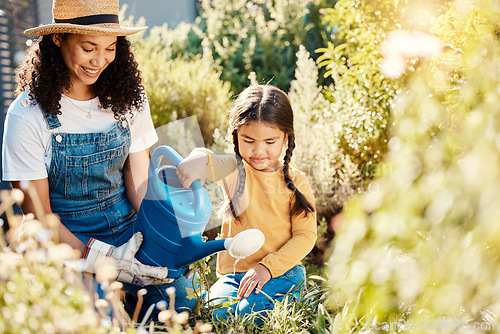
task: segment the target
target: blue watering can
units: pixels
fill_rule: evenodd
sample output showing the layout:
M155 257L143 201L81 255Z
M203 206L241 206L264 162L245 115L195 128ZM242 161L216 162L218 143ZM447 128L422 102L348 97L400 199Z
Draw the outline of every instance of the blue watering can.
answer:
M142 232L144 237L143 243L135 256L142 263L154 266L168 267L168 277L173 278L181 277L187 273L189 265L203 258L223 250L228 250L231 256L238 258L243 258L256 252L264 244L264 236L261 231L254 229L245 230L232 238L204 242L201 236L209 220L211 211L211 204L209 196L199 180L194 181L190 189L184 189L176 174L176 166L182 161L182 157L169 146L159 146L153 153L150 161L147 192L142 202L134 227L134 233L138 231ZM167 158L173 165L160 165L163 156Z

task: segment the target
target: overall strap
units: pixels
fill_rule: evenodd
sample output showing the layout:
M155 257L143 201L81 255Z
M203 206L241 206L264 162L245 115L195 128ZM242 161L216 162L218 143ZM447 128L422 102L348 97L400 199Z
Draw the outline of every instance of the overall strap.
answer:
M59 120L57 115L49 115L48 117L44 117L45 120L47 125L48 130L52 130L57 128L61 126L61 124Z

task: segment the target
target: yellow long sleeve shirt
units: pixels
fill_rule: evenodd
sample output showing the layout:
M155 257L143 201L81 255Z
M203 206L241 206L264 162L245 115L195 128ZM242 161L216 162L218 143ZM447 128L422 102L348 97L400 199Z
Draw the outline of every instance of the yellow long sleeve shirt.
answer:
M254 254L238 261L225 251L218 254L217 263L217 273L221 275L236 272L246 272L260 263L268 268L273 278L280 276L297 264L311 251L315 244L317 236L316 212L290 216L290 211L294 201L294 193L286 187L282 168L274 172L265 172L259 171L244 163L246 176L244 194L238 201L236 207L239 214L239 221L223 222L221 233L223 238L232 237L244 230L254 228L261 230L265 237L265 242L261 249ZM228 167L234 171L225 178L224 192L234 193L237 186L238 175L234 158L217 156L208 150L203 150L210 154L216 175L228 174L220 171ZM310 185L305 174L292 167L289 168L291 178L296 186L314 207L314 199Z

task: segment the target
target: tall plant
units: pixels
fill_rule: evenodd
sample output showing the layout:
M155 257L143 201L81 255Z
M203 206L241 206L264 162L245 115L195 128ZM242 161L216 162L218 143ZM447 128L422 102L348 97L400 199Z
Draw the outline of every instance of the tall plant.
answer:
M393 76L382 73L382 55L384 51L384 41L390 32L399 29L429 31L429 19L424 17L422 13L439 11L442 1L405 1L384 0L380 1L350 0L339 0L333 8L325 9L324 23L334 31L333 42L328 42L327 47L317 50L322 54L318 59L320 67L326 68L326 75L332 77L334 84L325 91L332 104L332 117L342 122L339 134L341 148L360 168L367 177L375 172L374 166L379 163L387 150L387 144L390 137L389 130L389 119L394 100L401 87L402 79L396 80Z
M420 69L405 81L405 93L400 96L392 118L394 125L385 164L392 172L376 180L377 188L348 202L344 212L344 222L334 241L334 250L329 262L331 292L329 308L341 310L335 322L340 333L355 329L373 329L413 332L419 330L449 333L466 328L481 328L485 333L499 330L498 301L499 297L500 217L497 202L500 186L500 147L498 143L499 124L500 74L500 9L495 1L483 0L453 1L446 13L433 22L431 31L438 35L444 47L442 55L431 63L419 61Z
M157 31L140 41L134 41L135 53L142 72L146 93L149 99L152 117L155 127L159 127L177 119L195 116L199 123L204 143L208 145L213 144L213 134L216 128L225 127L226 119L225 112L229 107L231 96L230 84L222 81L217 71L210 53L200 56L194 56L188 60L179 57L171 59L173 49L168 47L169 39L160 32L165 30L155 30Z
M361 180L361 174L358 167L342 151L340 147L339 134L342 125L341 120L331 116L330 103L324 96L322 92L323 86L318 85L319 70L315 62L305 48L301 47L297 55L297 66L294 79L291 83L291 89L289 95L295 115L296 148L294 151L293 164L307 174L310 180L315 198L316 208L320 218L329 218L340 211L348 197L355 193Z

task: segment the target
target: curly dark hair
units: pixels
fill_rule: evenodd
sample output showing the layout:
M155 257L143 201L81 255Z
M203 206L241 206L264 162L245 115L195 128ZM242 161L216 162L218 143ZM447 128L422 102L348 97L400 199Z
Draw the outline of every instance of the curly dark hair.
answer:
M39 38L27 51L27 55L24 61L16 70L16 95L27 90L33 103L39 103L45 117L58 115L62 114L60 102L61 94L71 86L70 78L59 47L54 44L52 35L46 35ZM101 74L93 86L95 92L99 98L100 104L103 109L111 108L116 119L134 108L141 111L145 96L140 72L131 50L130 42L123 36L118 36L116 46L116 57ZM64 39L67 34L63 34Z

